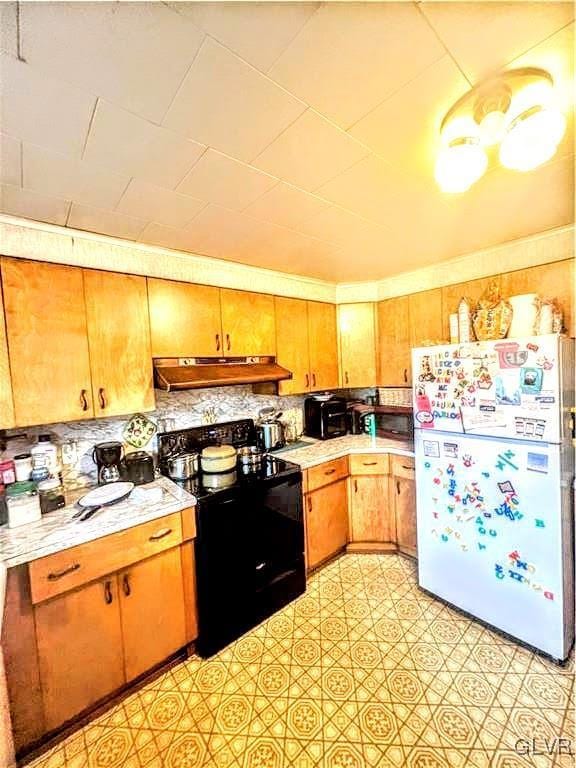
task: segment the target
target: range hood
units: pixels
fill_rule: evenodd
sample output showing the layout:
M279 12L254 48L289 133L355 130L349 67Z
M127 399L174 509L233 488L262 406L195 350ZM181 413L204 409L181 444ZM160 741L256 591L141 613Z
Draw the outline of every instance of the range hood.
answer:
M275 362L275 357L204 357L200 358L153 358L155 386L164 391L172 391L228 385L274 383L292 378L292 373Z

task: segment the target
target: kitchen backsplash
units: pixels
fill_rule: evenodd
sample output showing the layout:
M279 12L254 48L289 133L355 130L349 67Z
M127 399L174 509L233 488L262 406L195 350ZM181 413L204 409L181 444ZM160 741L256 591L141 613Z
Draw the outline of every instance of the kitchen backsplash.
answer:
M174 419L174 429L202 425L207 417L216 422L220 422L243 418L257 418L259 410L266 406L273 406L284 414L282 419L293 420L300 435L303 430L303 408L305 396L271 396L254 394L250 386L240 386L211 388L169 393L156 390L156 410L145 415L157 425L166 419ZM112 440L123 441L123 431L132 416L109 418L37 426L6 431L8 438L6 451L0 455L10 457L25 451L36 439L38 434L49 433L55 443L65 447L72 463L65 465L63 471L64 481L67 485L81 487L95 482L95 467L92 457L92 449L96 443ZM374 389L341 391L344 396L362 398L376 393ZM156 454L156 437L142 448ZM15 437L24 433L26 437L20 438Z

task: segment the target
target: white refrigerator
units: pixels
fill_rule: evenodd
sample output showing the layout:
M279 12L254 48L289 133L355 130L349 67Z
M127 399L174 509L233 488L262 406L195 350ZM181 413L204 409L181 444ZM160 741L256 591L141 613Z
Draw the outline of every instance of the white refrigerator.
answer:
M416 474L418 562L419 586L488 624L560 661L566 659L574 641L574 578L572 486L574 475L574 449L570 409L574 404L574 340L553 335L412 349Z

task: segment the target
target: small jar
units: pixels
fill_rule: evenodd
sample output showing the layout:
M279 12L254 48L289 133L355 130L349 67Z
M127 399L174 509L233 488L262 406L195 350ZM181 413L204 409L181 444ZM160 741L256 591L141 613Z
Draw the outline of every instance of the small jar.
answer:
M8 515L8 527L13 528L35 522L41 519L41 512L38 492L35 483L31 482L15 482L6 489L6 499Z
M43 481L38 484L38 488L41 511L43 515L61 508L65 506L65 499L63 486L59 479L55 478L51 478Z
M14 461L11 459L6 459L1 461L0 462L0 482L4 485L8 485L16 481L15 468Z
M31 476L32 468L32 458L30 453L23 453L15 456L14 459L16 481L29 481Z

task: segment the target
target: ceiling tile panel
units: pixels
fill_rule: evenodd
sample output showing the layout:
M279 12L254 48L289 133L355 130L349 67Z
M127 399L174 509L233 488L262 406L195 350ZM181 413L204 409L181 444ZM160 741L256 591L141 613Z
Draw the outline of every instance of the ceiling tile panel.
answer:
M297 186L312 191L368 154L369 150L313 110L308 110L257 157L254 164L265 171Z
M574 4L567 2L422 2L421 8L440 37L463 70L473 83L493 73L573 20L574 16Z
M0 180L4 183L16 186L21 186L22 175L21 154L21 141L0 132Z
M320 5L314 2L299 3L255 2L248 3L236 2L175 2L170 4L176 11L186 16L199 27L231 49L242 58L264 72L272 65Z
M120 198L128 182L128 177L115 174L79 160L75 160L30 144L23 144L23 186L32 190L56 197L102 208L113 208Z
M75 87L46 76L39 70L6 54L0 56L0 70L2 74L2 83L0 89L0 112L2 116L2 126L4 131L21 139L73 157L79 157L87 135L91 116L96 102L95 97Z
M155 122L160 122L199 48L203 33L188 21L158 2L92 2L44 3L20 3L20 19L24 59L44 72L76 84L97 95Z
M306 25L270 70L270 76L341 126L347 128L375 107L384 99L444 54L444 49L434 33L418 11L414 3L325 3Z
M191 237L189 232L184 229L167 226L156 222L150 222L145 228L138 238L138 241L146 244L165 248L190 252L195 252L191 243Z
M131 240L136 240L146 225L146 221L113 211L100 209L73 203L68 218L68 226L78 229L92 232L101 233L115 237Z
M232 260L242 253L248 240L253 234L260 223L244 214L219 206L210 204L200 212L186 229L189 233L191 243L195 252L210 256Z
M370 248L374 245L378 246L386 239L386 229L358 216L345 209L336 206L332 206L319 214L304 222L299 227L299 231L333 244L354 249L363 249Z
M278 183L276 179L248 165L233 159L214 150L209 149L200 159L178 187L178 191L206 201L237 210L241 210L251 203Z
M18 56L17 23L17 2L2 2L0 5L0 50L8 53L14 56Z
M165 125L183 134L244 161L250 161L302 113L306 106L262 74L215 41L207 37L166 116Z
M296 187L280 182L246 208L246 213L263 220L287 227L294 227L324 210L330 206L328 202L316 196L303 191Z
M132 179L116 209L121 213L149 221L153 221L173 227L182 227L189 223L199 211L205 207L205 203L191 197L136 179Z
M3 213L58 225L65 226L70 203L68 201L26 189L22 189L18 187L2 184L0 188L0 211Z
M112 169L173 190L205 150L204 146L158 126L123 109L99 100L84 153L84 159L107 166Z

